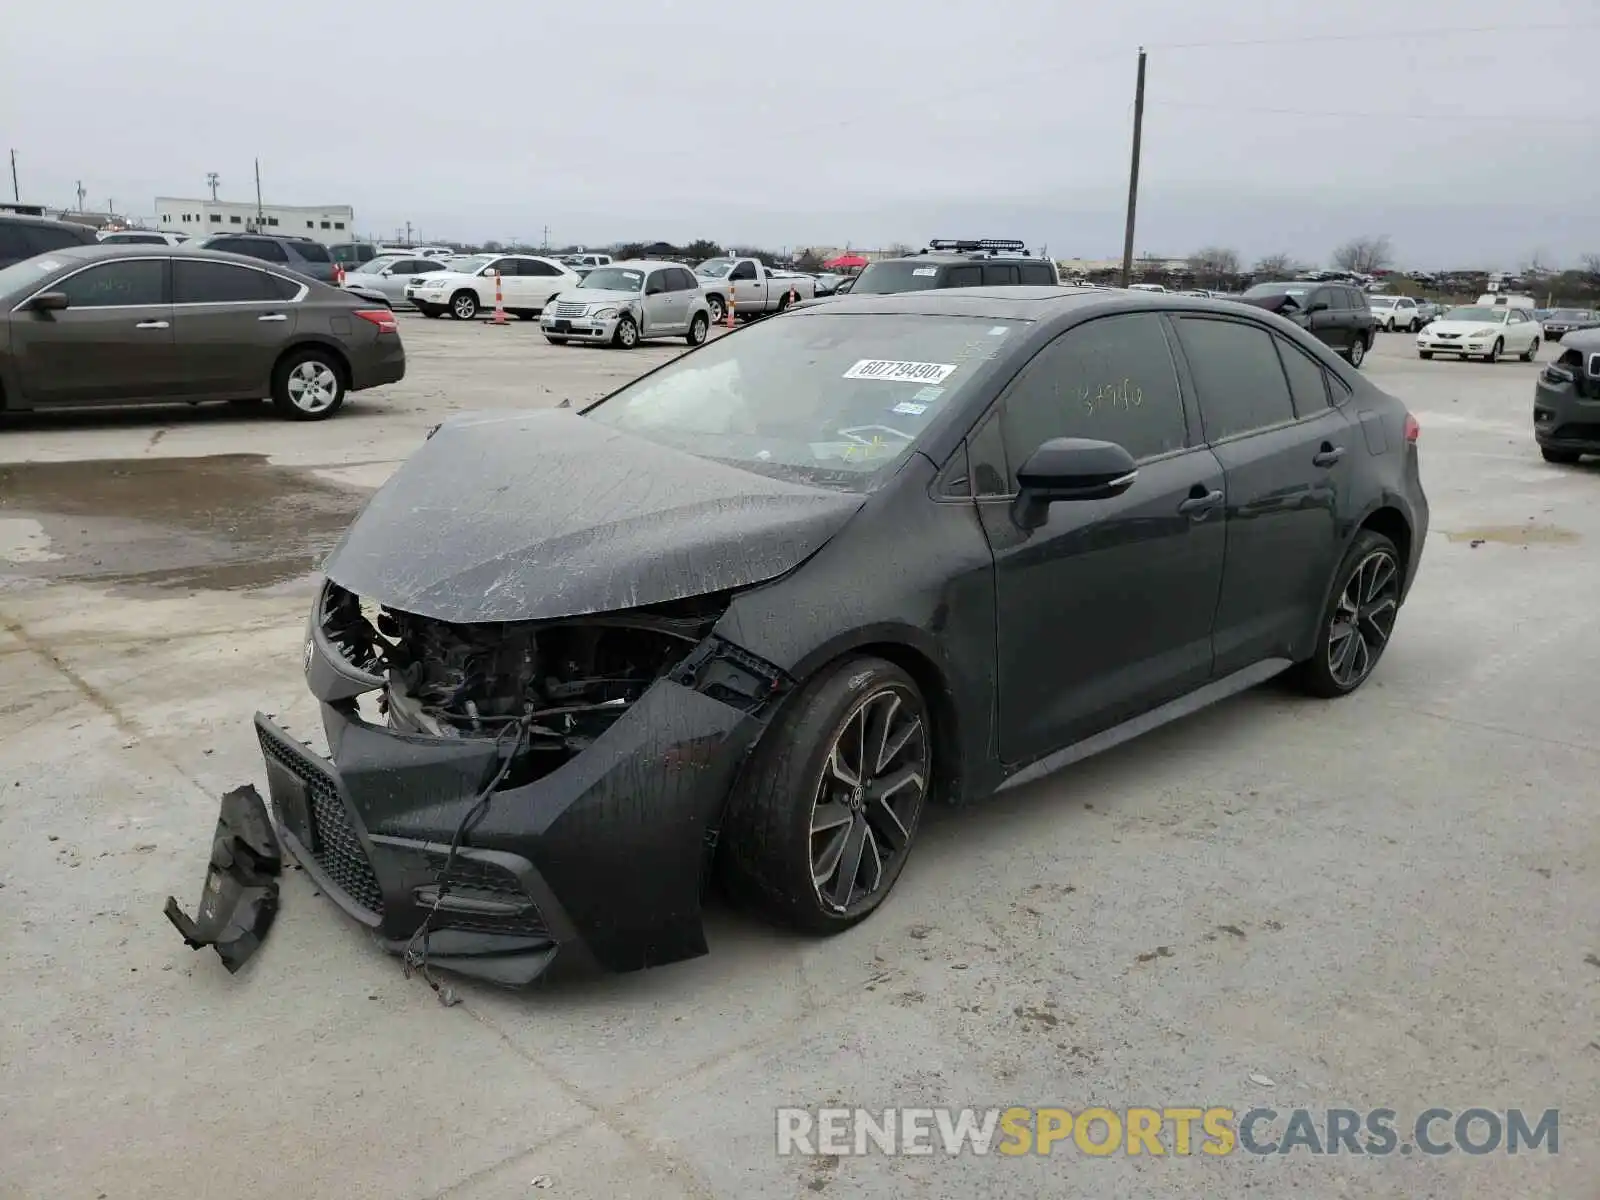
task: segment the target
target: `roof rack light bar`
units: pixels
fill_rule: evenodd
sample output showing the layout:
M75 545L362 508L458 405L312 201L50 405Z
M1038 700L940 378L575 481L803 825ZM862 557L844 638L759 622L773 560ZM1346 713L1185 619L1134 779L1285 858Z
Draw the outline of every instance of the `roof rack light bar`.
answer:
M929 242L931 248L939 250L971 251L984 250L998 250L1020 252L1026 250L1026 245L1022 240L1008 239L986 238L973 240L963 239L934 239Z

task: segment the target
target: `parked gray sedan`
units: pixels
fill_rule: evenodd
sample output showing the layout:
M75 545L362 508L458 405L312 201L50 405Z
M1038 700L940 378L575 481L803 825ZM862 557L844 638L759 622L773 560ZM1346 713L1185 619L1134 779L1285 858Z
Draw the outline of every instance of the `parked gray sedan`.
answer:
M339 409L348 392L395 382L405 377L405 355L393 312L349 293L241 255L179 247L89 245L51 251L0 270L0 408L10 411L57 406L226 401L253 402L270 396L283 417L299 420L322 420Z
M438 273L448 269L444 260L437 258L384 256L373 260L347 272L344 286L351 290L359 289L380 294L392 305L407 302L405 291L408 283L424 275Z
M710 326L710 310L699 281L691 270L673 263L651 260L632 260L594 268L577 286L553 297L541 314L541 326L549 342L560 345L572 340L631 348L647 338L683 336L692 347L705 342Z

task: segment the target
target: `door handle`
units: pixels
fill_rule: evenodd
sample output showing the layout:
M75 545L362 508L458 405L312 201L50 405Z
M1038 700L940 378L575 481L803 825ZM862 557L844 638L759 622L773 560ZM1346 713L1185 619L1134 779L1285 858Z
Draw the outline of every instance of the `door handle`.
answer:
M1332 447L1325 443L1323 449L1313 457L1313 464L1319 467L1330 467L1338 462L1345 453L1345 449L1341 447Z
M161 320L140 322L136 324L135 328L140 329L166 329L170 327L169 322Z
M288 320L285 314L268 314L258 317L258 321L263 322L280 322Z
M1225 494L1220 490L1213 490L1202 495L1196 496L1192 495L1180 503L1177 511L1182 515L1203 516L1222 502Z

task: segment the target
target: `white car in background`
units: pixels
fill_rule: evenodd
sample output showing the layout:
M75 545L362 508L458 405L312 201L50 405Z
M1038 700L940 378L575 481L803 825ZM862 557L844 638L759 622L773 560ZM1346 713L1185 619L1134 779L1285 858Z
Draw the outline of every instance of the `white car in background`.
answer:
M446 259L444 271L418 277L406 285L404 295L425 317L437 317L448 312L457 320L473 320L480 312L494 310L498 287L504 311L527 321L536 318L557 293L575 288L581 281L580 275L554 258L516 254L483 254Z
M1416 341L1419 358L1428 360L1442 353L1494 363L1502 354L1516 354L1524 361L1532 361L1540 346L1542 327L1530 311L1519 307L1475 305L1451 309L1440 319L1428 324L1418 333Z
M347 268L343 286L348 290L358 291L363 290L380 293L393 305L406 300L406 288L413 282L427 275L443 273L447 268L443 261L431 258L407 255L379 256L366 263Z
M1377 320L1378 329L1391 333L1400 330L1419 332L1424 324L1417 301L1410 297L1368 294L1368 304Z

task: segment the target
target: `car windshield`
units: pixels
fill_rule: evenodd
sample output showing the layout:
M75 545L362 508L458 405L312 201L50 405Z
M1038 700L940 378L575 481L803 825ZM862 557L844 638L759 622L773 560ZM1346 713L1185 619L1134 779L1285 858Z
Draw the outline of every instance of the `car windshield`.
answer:
M708 278L719 279L726 277L733 268L735 260L727 258L715 258L700 263L695 269L695 273Z
M929 263L912 261L887 261L869 265L860 274L851 290L853 294L891 294L939 287L938 266Z
M708 344L629 385L584 411L600 423L699 455L788 480L855 492L868 492L885 480L932 421L964 396L1026 322L938 315L821 313L761 323Z
M453 256L445 260L445 264L448 270L461 273L473 273L492 260L496 256L485 254L464 256Z
M1304 298L1311 290L1308 286L1300 284L1276 282L1256 284L1242 294L1244 298L1257 298L1276 295L1285 295L1300 299Z
M1451 321L1474 322L1503 322L1508 310L1503 308L1494 308L1474 306L1454 308L1445 315L1445 319Z
M642 289L644 273L638 270L608 267L601 267L590 271L578 286L581 289L636 292Z
M0 296L7 296L13 292L29 288L41 277L62 266L65 260L50 254L46 254L18 262L0 269Z

